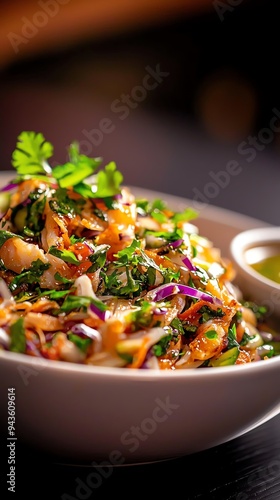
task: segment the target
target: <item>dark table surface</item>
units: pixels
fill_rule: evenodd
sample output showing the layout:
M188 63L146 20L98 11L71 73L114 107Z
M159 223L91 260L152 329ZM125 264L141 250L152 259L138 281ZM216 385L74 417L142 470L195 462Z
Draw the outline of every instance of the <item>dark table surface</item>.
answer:
M2 468L1 489L1 499L16 498L64 500L106 499L114 496L130 499L137 494L137 498L151 497L155 495L159 498L180 497L186 500L203 499L208 500L249 500L253 499L280 500L280 415L278 415L253 430L237 438L208 450L187 456L159 462L119 467L97 467L67 463L41 453L37 450L29 448L18 441L16 449L16 482L15 493L9 493L7 489L5 468Z

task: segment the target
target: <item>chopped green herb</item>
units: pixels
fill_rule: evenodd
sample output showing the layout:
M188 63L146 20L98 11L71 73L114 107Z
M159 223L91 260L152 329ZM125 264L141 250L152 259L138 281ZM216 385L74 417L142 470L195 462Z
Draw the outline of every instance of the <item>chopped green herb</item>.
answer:
M69 150L69 154L70 162L65 164L54 167L52 171L53 176L57 179L59 184L61 188L73 187L92 175L100 164L101 164L102 160L101 158L90 158L86 156L79 153L79 145L76 141L70 145Z
M158 343L153 346L152 350L153 354L157 357L159 357L165 354L172 339L172 334L168 334L163 337L162 337Z
M187 222L196 218L197 218L198 214L198 212L193 209L189 207L182 212L176 212L171 219L175 224L178 224L178 222Z
M92 342L92 340L88 338L82 338L77 335L71 333L68 335L68 339L76 345L83 353L87 353L88 349Z
M148 328L151 326L153 318L153 308L152 304L146 301L142 301L141 303L140 301L140 309L132 312L130 316L131 320L132 331L134 332L140 330L144 328Z
M90 268L87 271L87 273L93 273L100 269L105 265L107 256L107 252L109 248L109 245L101 245L97 247L96 246L94 253L89 256L89 260L90 260L92 264Z
M242 338L240 342L240 346L244 346L248 344L248 342L254 338L254 335L251 335L249 334L245 331Z
M66 285L74 283L73 282L73 280L67 278L61 275L60 273L56 272L54 276L57 282L59 282Z
M218 336L216 331L214 330L208 330L205 334L205 335L208 339L213 340L217 338Z
M20 236L11 232L3 230L1 230L0 233L0 247L9 239L14 237L21 238Z
M239 348L239 344L236 339L236 325L234 324L229 328L228 333L228 337L227 335L228 341L228 347L227 345L228 350L232 348L238 346Z
M105 311L107 310L107 306L99 300L86 296L67 295L60 309L60 311L65 312L69 312L76 309L82 309L84 312L88 308L91 303L95 305L100 311Z
M185 334L184 328L182 323L179 318L174 318L171 323L172 328L180 334L183 335Z
M201 324L207 322L209 319L217 317L223 317L224 315L224 313L221 308L217 308L217 310L211 309L209 306L205 305L198 310L199 315L200 313L201 315L199 322Z
M26 283L31 284L38 284L42 275L50 266L50 264L42 262L39 258L38 260L32 262L30 268L26 269L21 273L13 278L9 286L11 291L15 291L19 286Z
M70 295L68 294L62 305L60 310L67 313L73 310L77 309L81 309L85 311L90 304L91 302L91 298L82 296Z
M70 217L76 214L80 214L82 208L86 201L81 199L75 200L70 198L67 193L67 189L60 188L55 191L54 197L49 201L49 203L51 210L61 215L64 215Z
M65 262L76 265L79 265L80 263L76 256L72 251L64 249L65 250L60 250L53 246L49 248L49 253L61 259Z
M24 324L24 319L21 317L11 325L10 329L10 333L11 341L10 348L11 352L24 353L26 349L26 342Z

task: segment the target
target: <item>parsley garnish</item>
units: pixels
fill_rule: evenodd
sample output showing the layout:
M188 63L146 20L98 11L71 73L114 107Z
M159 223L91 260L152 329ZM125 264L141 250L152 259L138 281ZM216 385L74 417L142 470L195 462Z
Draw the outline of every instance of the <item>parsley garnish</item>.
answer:
M24 131L19 135L15 150L12 155L12 164L19 174L26 174L30 175L35 174L45 174L51 172L50 166L48 165L47 160L53 155L53 146L45 140L43 134L39 133Z
M97 189L95 193L94 192L94 197L106 198L114 195L120 192L120 186L123 180L123 176L117 169L115 162L111 162L103 168L104 170L99 171L97 175Z
M74 142L68 147L69 161L64 164L51 168L47 160L52 157L53 151L53 147L51 143L47 142L42 133L37 133L28 131L24 131L18 137L16 148L12 155L12 163L19 175L15 182L20 182L25 179L38 178L50 183L56 181L61 189L72 189L83 196L93 198L101 198L112 197L119 193L123 177L121 173L117 168L115 162L111 162L98 172L96 172L102 161L102 157L90 158L86 155L80 154L78 142ZM60 210L64 210L63 204L59 203Z
M52 171L52 174L58 182L61 188L67 188L71 186L75 186L93 174L102 161L102 158L90 158L86 156L79 153L79 145L77 142L73 142L69 148L69 155L70 161L63 165L56 166Z

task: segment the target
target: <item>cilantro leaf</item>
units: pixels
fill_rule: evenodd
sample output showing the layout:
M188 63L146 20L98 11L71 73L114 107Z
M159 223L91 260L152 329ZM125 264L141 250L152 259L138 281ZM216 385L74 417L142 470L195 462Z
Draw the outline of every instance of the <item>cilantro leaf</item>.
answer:
M167 216L163 213L157 209L156 209L151 212L151 217L159 223L161 224L167 222L168 220Z
M67 190L64 188L58 188L55 192L54 196L49 202L51 210L61 215L65 215L69 217L80 213L86 201L81 199L75 200L70 198L67 194Z
M61 188L73 187L80 183L85 179L92 175L101 163L102 159L98 157L96 158L91 158L86 156L79 153L79 145L77 142L73 142L68 149L70 161L63 165L59 165L53 168L52 173L54 177L58 182Z
M244 346L249 343L250 340L254 338L254 335L251 335L249 334L245 331L240 342L240 346Z
M61 189L73 188L78 193L87 198L108 198L120 193L120 186L123 180L123 175L117 169L115 162L111 162L107 165L95 175L93 175L102 162L102 157L91 158L79 153L79 143L75 141L68 147L69 161L64 164L51 168L47 161L53 155L53 148L52 144L46 141L42 133L24 131L19 135L15 150L12 155L12 163L19 175L15 182L21 182L27 179L38 178L47 182L53 182L56 180Z
M140 303L140 309L137 310L132 312L130 316L131 323L131 327L133 332L143 329L148 328L151 326L153 319L153 307L151 303L144 300Z
M87 353L88 347L91 345L92 341L91 339L87 338L82 338L77 335L71 333L68 335L68 339L76 345L82 352Z
M200 319L199 317L199 322L200 324L204 323L213 318L218 317L223 317L225 313L223 311L221 308L217 308L217 310L211 309L209 306L205 305L198 310L199 315L200 313L201 315Z
M158 343L153 346L152 350L153 354L157 357L159 357L165 354L169 346L170 342L172 339L172 334L167 334L160 339Z
M96 162L92 159L88 158L87 160L80 161L76 164L68 163L58 166L53 169L53 176L57 179L59 184L61 188L66 188L78 184L93 173L99 164L99 162Z
M175 317L170 324L173 329L173 331L174 333L178 332L178 334L184 335L185 333L182 322L181 322L179 318ZM175 332L174 331L175 329Z
M93 254L90 255L89 259L92 263L91 267L87 270L87 273L93 273L100 269L105 265L107 256L107 252L110 247L109 246L104 244L97 247L96 248Z
M73 282L73 280L71 279L69 279L63 276L58 272L56 272L54 276L57 282L59 282L63 284L72 284Z
M18 235L10 232L9 231L1 230L0 233L0 247L9 239L15 237L22 238Z
M100 170L97 175L97 189L95 193L94 192L94 197L104 198L116 195L120 192L120 186L123 180L123 176L119 170L118 172L115 162L111 162L103 168L105 170Z
M53 155L53 148L52 144L46 141L42 133L38 133L26 131L23 131L18 137L16 148L12 155L12 164L19 174L26 174L30 175L35 174L41 174L51 173L51 169L47 162L47 160Z
M171 220L176 224L179 222L187 222L190 220L197 218L198 214L199 213L190 207L187 207L184 211L180 212L177 212L172 216Z
M75 192L76 192L85 198L92 198L96 197L93 191L93 186L90 185L85 183L86 182L80 182L75 185Z
M141 286L139 280L135 280L132 275L132 273L128 266L126 266L126 270L127 284L123 286L119 289L119 293L120 295L129 296L134 293L139 291Z
M121 250L116 254L115 255L118 259L118 260L117 264L123 266L121 265L126 265L132 263L138 263L138 258L135 254L136 249L140 249L141 242L138 240L134 239L130 245ZM135 256L136 260L132 258Z
M72 295L68 295L65 299L61 307L60 311L68 313L69 312L75 309L79 309L86 310L88 306L89 306L91 302L91 298L89 297L80 296Z
M227 348L228 350L232 348L238 346L239 348L239 344L237 340L236 339L236 325L234 324L229 328L228 333L228 344Z
M32 262L30 268L26 269L20 274L13 278L9 286L10 290L13 291L17 289L20 285L28 283L29 284L39 283L40 279L46 269L47 270L51 264L42 262L39 258L37 260Z
M160 211L166 210L167 206L166 202L159 198L155 198L152 203L151 208L152 211L156 209Z
M54 290L49 290L42 292L40 296L47 296L52 300L58 300L65 297L65 296L69 295L70 291L71 290L58 290L60 291Z
M178 240L183 238L184 235L182 230L178 228L175 228L174 231L157 231L147 230L145 234L149 235L153 235L155 237L163 238L167 242L171 243Z
M78 242L83 242L85 241L85 237L81 237L81 238L77 236L74 234L70 236L70 241L72 245Z
M53 246L52 245L49 249L49 253L61 259L65 262L76 265L79 265L80 263L76 256L72 251L64 249L62 250L60 250Z
M46 197L41 190L35 190L30 193L28 198L28 202L25 206L21 204L12 209L12 219L13 223L17 229L17 231L29 237L38 236L42 230L44 226L43 214L45 206L46 201Z
M156 213L161 212L167 208L166 202L165 202L159 198L154 199L153 202L151 202L144 198L145 199L136 199L136 204L137 210L140 215L152 215L152 213L156 211Z
M91 297L86 296L68 295L65 299L61 307L60 311L65 312L69 312L75 309L81 309L85 311L91 303L92 304L93 304L102 312L107 310L107 306L102 302L98 299L95 299Z

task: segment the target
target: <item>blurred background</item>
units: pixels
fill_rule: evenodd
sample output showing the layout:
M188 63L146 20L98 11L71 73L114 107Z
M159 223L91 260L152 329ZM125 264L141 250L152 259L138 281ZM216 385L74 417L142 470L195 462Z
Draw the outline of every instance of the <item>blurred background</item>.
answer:
M278 225L280 172L280 116L278 63L275 58L278 41L278 27L277 4L271 0L83 0L1 0L0 9L0 170L11 170L11 156L18 134L25 129L41 132L55 147L54 164L66 161L67 147L72 140L79 140L83 154L103 157L105 162L114 160L124 175L126 184L181 196L195 200L197 208L206 209L209 204L229 209Z

